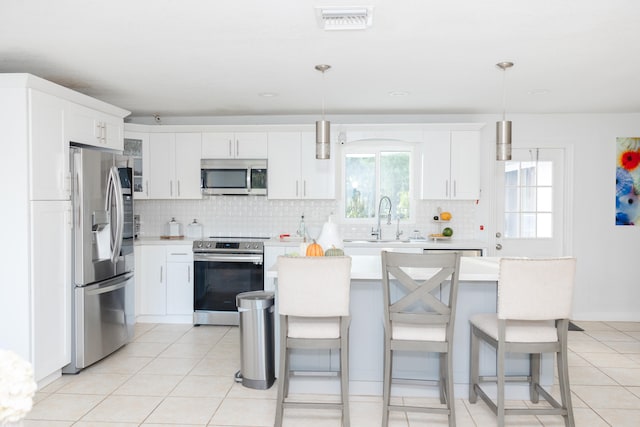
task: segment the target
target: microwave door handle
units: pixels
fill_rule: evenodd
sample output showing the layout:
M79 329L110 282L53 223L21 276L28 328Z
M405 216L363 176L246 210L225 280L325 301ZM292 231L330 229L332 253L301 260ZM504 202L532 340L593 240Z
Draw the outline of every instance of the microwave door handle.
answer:
M252 168L248 166L247 170L246 179L246 183L247 191L250 193L252 189L251 186L251 172Z

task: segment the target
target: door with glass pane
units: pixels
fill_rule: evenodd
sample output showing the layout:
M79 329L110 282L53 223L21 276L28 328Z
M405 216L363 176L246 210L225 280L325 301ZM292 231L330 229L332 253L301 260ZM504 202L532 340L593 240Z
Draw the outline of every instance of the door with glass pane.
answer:
M498 162L496 169L496 256L559 256L566 255L564 242L565 230L565 193L564 148L533 148L531 149L513 149L511 161Z

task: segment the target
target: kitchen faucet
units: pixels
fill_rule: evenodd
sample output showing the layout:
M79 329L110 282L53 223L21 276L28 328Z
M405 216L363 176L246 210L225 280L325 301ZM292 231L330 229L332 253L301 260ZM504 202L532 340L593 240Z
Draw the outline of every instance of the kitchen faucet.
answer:
M382 206L383 201L387 201L388 205L387 214L386 212L387 220L387 225L391 225L391 216L392 202L388 196L382 196L379 202L378 210L377 227L375 231L372 226L371 236L375 235L377 240L382 240L381 230Z

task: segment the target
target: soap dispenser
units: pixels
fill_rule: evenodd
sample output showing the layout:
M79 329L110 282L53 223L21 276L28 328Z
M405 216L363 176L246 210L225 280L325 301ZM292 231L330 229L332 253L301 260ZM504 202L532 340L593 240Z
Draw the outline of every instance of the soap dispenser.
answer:
M297 235L303 238L303 242L306 242L306 235L307 235L305 222L304 218L304 214L302 214L301 217L298 228L297 233Z

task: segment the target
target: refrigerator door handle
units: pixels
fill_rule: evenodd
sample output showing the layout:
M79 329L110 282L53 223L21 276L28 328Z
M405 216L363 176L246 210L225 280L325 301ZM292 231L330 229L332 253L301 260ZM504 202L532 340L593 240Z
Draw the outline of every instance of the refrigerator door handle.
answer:
M120 183L118 169L114 166L110 169L107 187L107 195L105 203L105 210L110 212L112 200L112 197L115 198L116 220L115 234L111 233L112 262L116 263L121 250L123 234L124 215L123 198L121 185Z

